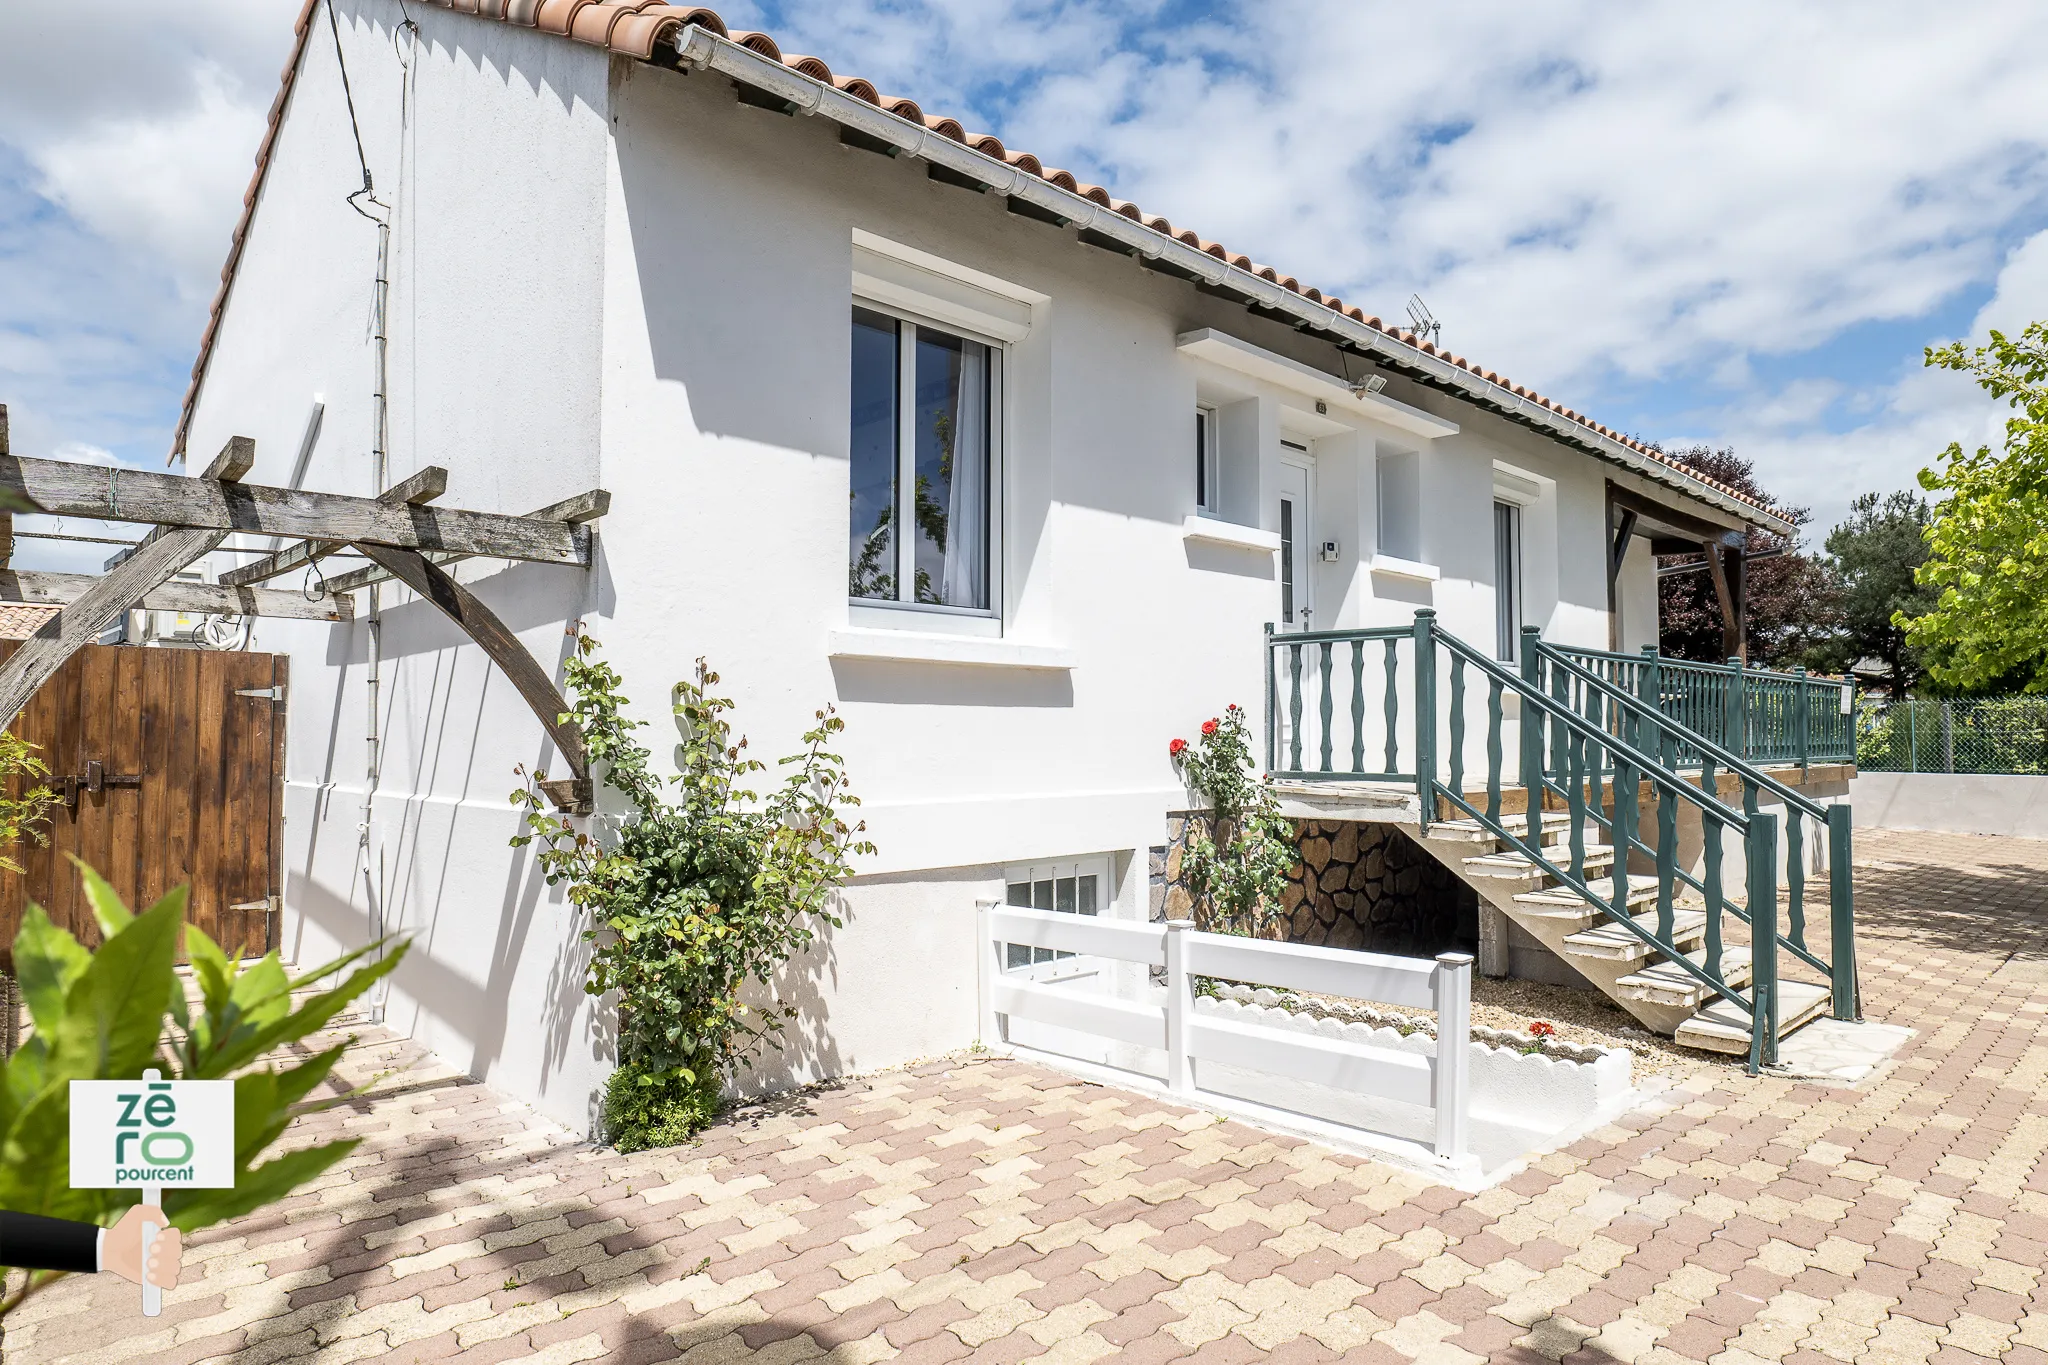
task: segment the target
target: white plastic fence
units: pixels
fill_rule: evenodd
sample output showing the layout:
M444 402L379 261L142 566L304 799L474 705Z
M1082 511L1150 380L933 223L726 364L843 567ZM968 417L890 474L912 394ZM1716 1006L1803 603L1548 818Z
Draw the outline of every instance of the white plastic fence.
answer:
M1010 1021L1025 1020L1166 1053L1166 1085L1172 1093L1198 1099L1195 1064L1205 1061L1433 1109L1434 1151L1442 1161L1460 1161L1467 1153L1469 1104L1468 1055L1471 955L1451 953L1429 960L1272 942L1199 932L1190 921L1138 924L988 903L980 902L979 994L984 1039L1008 1039ZM1199 976L1271 988L1436 1010L1438 1021L1435 1055L1418 1055L1341 1039L1310 1036L1195 1014L1192 978ZM1165 1004L1142 1003L1031 980L1006 971L1005 945L1023 945L1166 970Z

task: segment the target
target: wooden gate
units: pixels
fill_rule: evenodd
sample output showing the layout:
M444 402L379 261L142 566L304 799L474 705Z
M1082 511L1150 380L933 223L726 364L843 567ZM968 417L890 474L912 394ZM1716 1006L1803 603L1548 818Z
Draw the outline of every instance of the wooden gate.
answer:
M100 938L69 853L95 868L138 910L181 883L191 887L188 917L232 955L258 956L274 944L276 910L281 904L283 764L288 657L261 653L98 645L81 648L36 692L12 729L39 749L60 799L47 826L48 847L28 841L10 852L26 875L0 872L0 946L11 945L25 905L32 900L87 945ZM21 642L0 642L2 660Z

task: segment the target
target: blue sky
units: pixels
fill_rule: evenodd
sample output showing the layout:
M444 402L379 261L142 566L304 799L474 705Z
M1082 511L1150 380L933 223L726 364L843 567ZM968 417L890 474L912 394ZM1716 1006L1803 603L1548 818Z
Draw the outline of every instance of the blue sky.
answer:
M1419 291L1444 323L1444 344L1624 430L1666 442L1730 444L1757 461L1765 486L1830 525L1857 491L1901 487L1950 440L1991 440L1999 415L1962 383L1921 370L1923 347L2048 315L2048 102L2039 97L2038 54L2048 48L2048 7L2024 3L1826 6L1549 3L1391 4L1370 0L1268 0L1256 8L1174 0L751 0L723 7L726 17L943 112L1384 317ZM111 44L44 5L0 13L0 399L12 407L15 451L160 466L283 55L293 8L273 0L185 0Z

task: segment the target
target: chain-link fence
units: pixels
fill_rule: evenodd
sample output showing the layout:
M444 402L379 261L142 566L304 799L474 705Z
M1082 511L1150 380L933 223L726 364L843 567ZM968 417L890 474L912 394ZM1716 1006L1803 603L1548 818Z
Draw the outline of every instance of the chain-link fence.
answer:
M1978 700L1915 700L1864 705L1857 717L1857 767L1865 771L2007 774L2048 774L2048 697L2028 696Z

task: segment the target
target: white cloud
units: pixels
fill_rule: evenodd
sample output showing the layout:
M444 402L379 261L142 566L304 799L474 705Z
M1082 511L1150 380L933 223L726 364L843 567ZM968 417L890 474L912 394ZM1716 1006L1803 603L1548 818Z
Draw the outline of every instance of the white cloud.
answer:
M263 110L235 97L226 74L208 63L197 72L192 102L173 113L97 119L39 145L32 158L40 173L39 191L100 237L127 249L152 254L163 263L187 299L210 302L251 169L251 152L263 133Z

